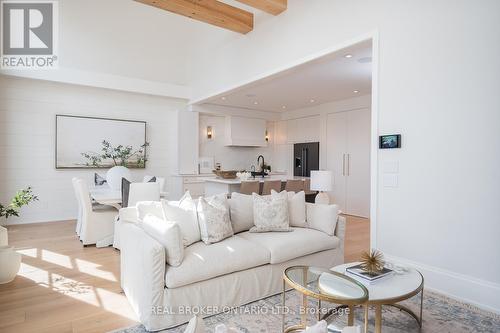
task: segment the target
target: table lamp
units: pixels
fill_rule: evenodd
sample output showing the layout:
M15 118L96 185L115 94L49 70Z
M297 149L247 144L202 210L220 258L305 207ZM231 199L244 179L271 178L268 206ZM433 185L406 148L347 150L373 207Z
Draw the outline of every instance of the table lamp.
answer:
M311 180L310 189L314 191L319 191L315 199L316 204L330 204L329 194L325 192L332 190L332 175L331 171L315 170L317 171L311 171Z

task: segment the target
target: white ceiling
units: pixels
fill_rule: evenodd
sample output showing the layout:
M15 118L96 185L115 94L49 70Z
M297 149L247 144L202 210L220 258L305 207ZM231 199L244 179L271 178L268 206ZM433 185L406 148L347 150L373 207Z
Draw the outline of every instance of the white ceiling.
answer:
M371 93L371 64L372 48L371 41L367 41L349 47L334 53L269 77L204 100L202 104L209 104L250 109L264 111L283 112L359 96ZM347 53L353 56L350 58L346 58Z

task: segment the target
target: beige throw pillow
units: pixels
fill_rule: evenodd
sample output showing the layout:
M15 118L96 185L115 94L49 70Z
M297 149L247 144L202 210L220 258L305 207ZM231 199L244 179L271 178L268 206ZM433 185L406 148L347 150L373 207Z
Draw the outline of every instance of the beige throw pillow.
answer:
M182 263L184 252L183 240L180 228L177 222L168 221L151 214L146 214L142 220L140 225L145 232L161 244L162 244L166 251L166 260L169 265L174 266L178 266Z
M177 202L162 200L162 203L165 219L169 221L174 221L178 223L182 233L184 246L188 246L201 240L200 232L198 222L198 218L196 204L195 200L192 199L188 190L181 199L181 200Z
M289 222L287 198L286 192L280 193L274 196L263 196L253 193L253 204L254 222L255 226L250 229L250 232L290 231L294 231L289 226Z
M218 242L233 235L233 231L229 217L229 210L225 193L210 197L201 197L199 200L197 209L198 213L198 218L201 236L202 241L206 244L210 244Z
M285 192L287 195L289 220L290 226L295 227L307 227L306 215L306 211L305 192L301 191L297 193L293 192L289 192L283 191L279 193L271 189L271 196L275 197L278 195L284 195L281 193Z

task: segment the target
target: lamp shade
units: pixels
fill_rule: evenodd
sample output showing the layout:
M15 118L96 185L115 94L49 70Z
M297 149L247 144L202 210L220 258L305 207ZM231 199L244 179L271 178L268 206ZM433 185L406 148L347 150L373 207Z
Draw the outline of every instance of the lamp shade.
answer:
M332 189L332 175L331 171L323 171L318 170L314 171L311 171L311 182L310 189L316 191L331 191Z

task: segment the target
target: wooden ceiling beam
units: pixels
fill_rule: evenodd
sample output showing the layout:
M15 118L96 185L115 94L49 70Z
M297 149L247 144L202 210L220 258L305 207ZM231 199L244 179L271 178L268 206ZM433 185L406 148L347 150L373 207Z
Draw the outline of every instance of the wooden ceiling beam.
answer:
M253 30L253 13L241 9L216 0L135 0L135 1L162 9L200 21L240 33L245 34Z
M278 15L279 14L287 9L287 0L236 0L242 3L274 15Z

